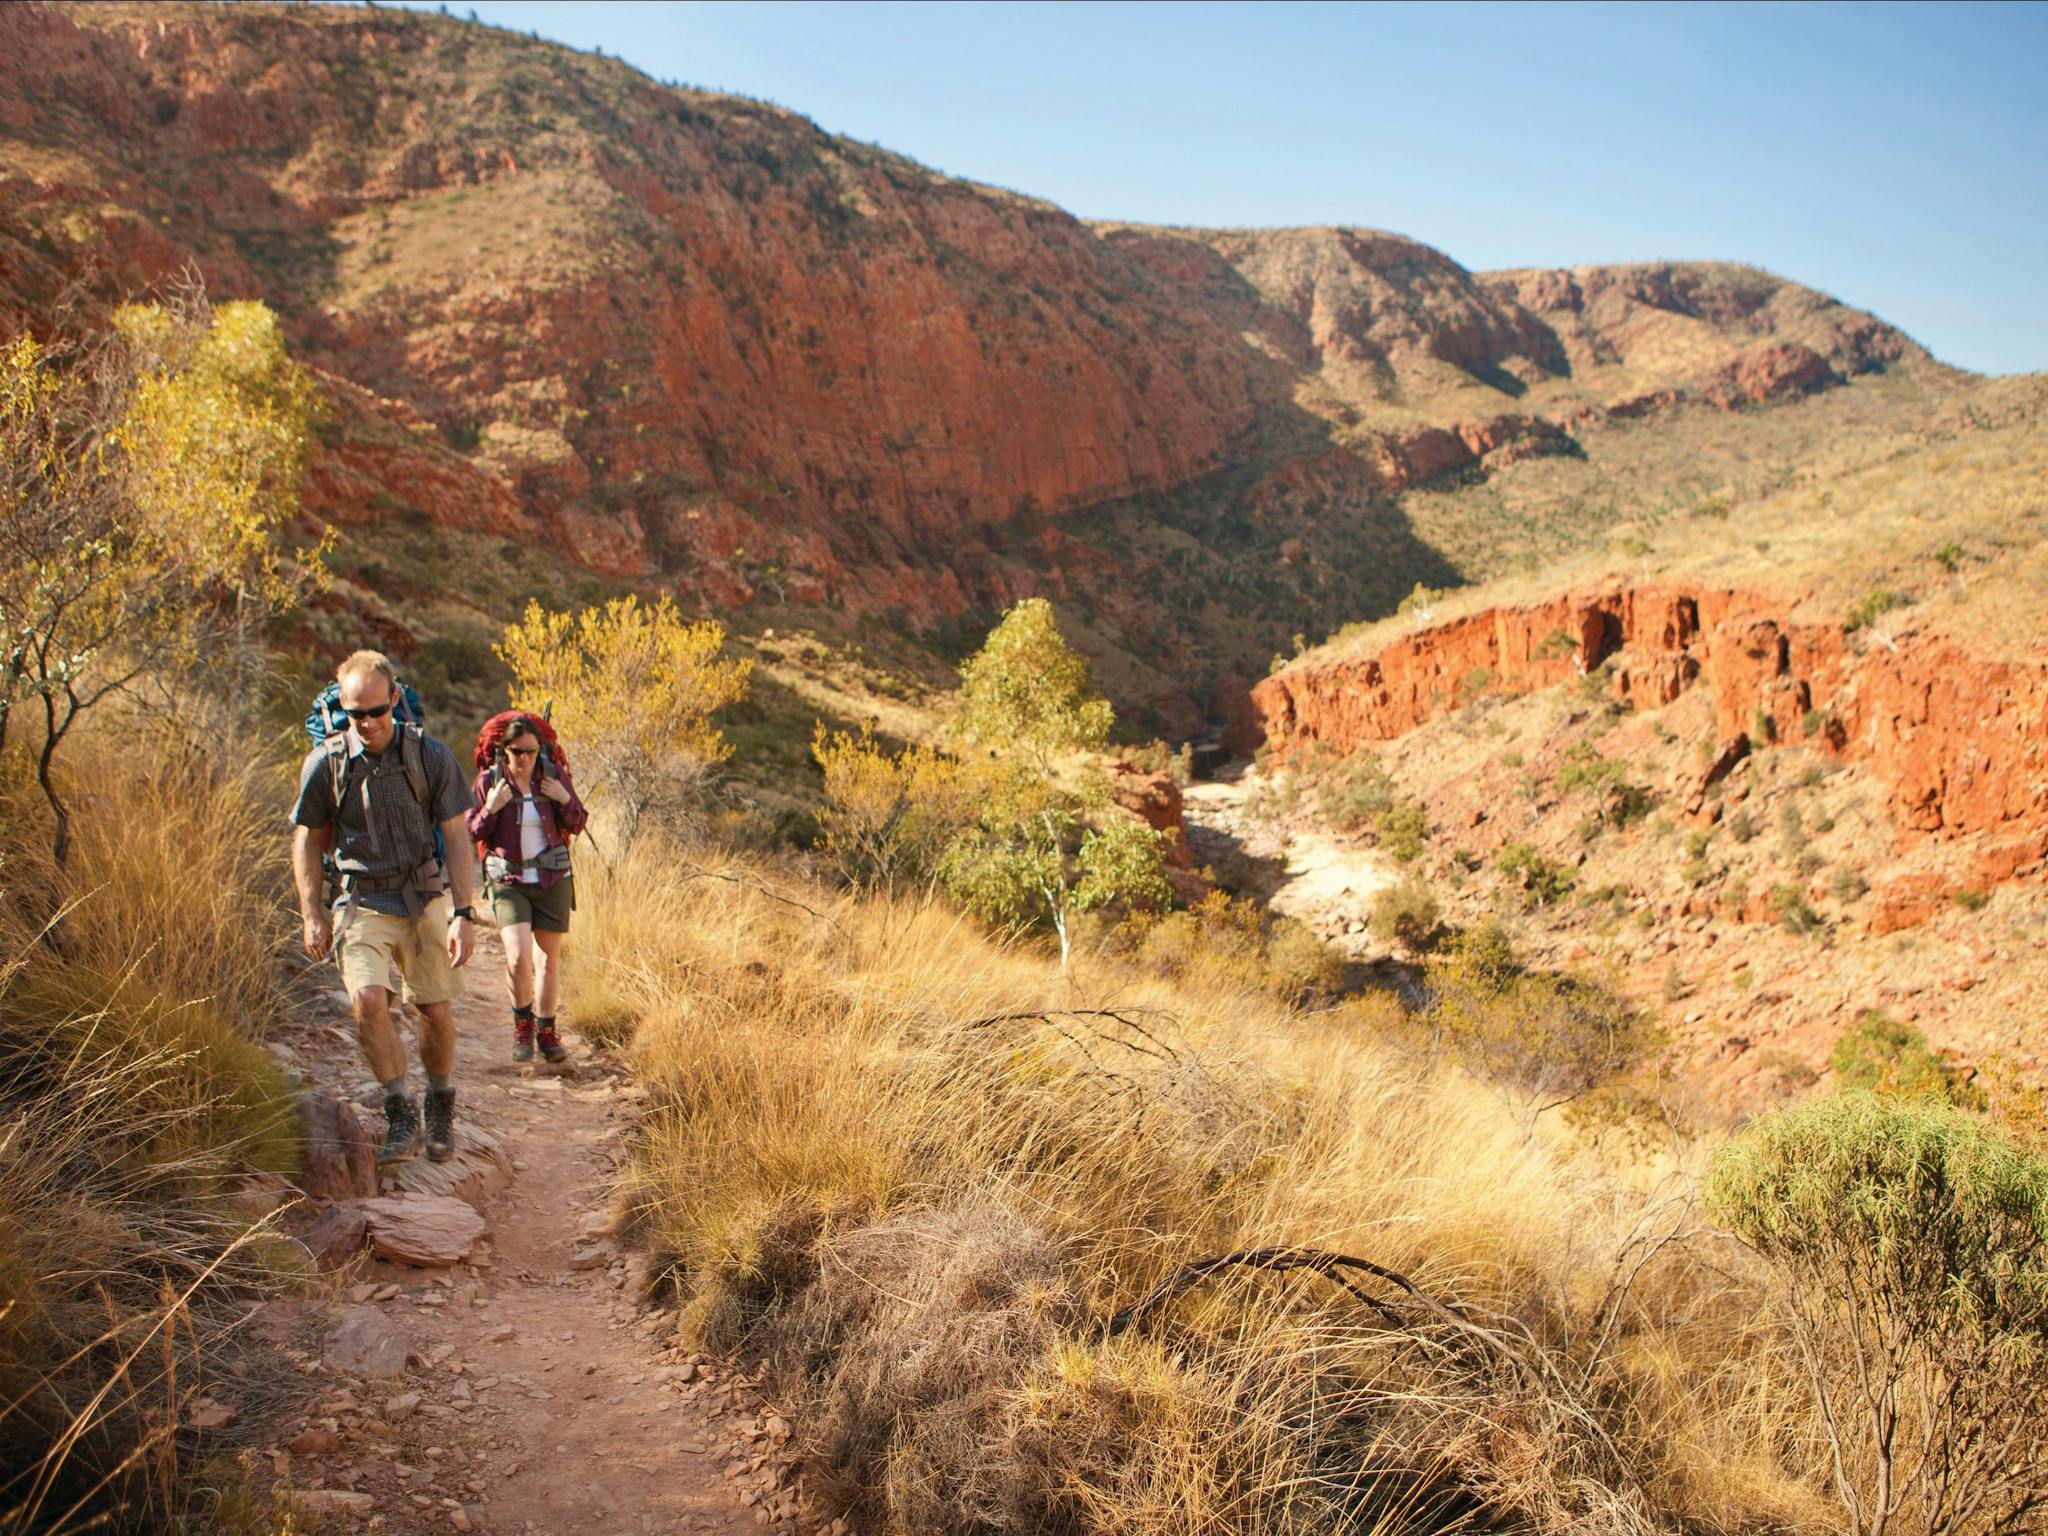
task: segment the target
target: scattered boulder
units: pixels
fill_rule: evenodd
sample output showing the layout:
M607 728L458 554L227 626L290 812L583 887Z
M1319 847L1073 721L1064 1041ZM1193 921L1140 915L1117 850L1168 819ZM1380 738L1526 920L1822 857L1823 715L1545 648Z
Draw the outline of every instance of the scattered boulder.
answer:
M1737 733L1720 741L1711 761L1693 782L1684 797L1685 814L1696 817L1702 813L1708 791L1722 780L1750 752L1751 744L1746 733Z
M363 1201L361 1207L366 1215L369 1239L380 1258L421 1267L447 1267L467 1259L487 1227L483 1217L473 1206L454 1196L406 1194Z
M351 1201L325 1210L299 1238L322 1269L332 1269L344 1264L358 1252L367 1238L368 1218L360 1201Z
M309 1197L339 1202L372 1197L378 1193L374 1143L353 1106L329 1091L302 1095L300 1102L306 1149L305 1173L298 1184Z
M320 1427L312 1427L300 1432L286 1443L286 1448L296 1455L312 1456L330 1454L339 1448L340 1438L335 1431Z
M359 1304L338 1310L323 1349L323 1362L332 1369L350 1375L374 1379L394 1379L403 1374L410 1346L403 1332L377 1307Z

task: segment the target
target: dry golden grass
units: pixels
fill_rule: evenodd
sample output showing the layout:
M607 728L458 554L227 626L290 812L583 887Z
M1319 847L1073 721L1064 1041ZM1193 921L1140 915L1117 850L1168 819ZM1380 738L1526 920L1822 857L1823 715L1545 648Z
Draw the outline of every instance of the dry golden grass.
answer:
M60 761L78 835L69 872L49 866L47 817L17 758L0 762L0 1532L77 1530L114 1508L123 1530L177 1522L188 1511L186 1470L173 1434L206 1354L229 1319L294 1276L294 1251L236 1210L230 1198L242 1170L294 1170L299 1150L290 1089L257 1035L285 1003L273 961L281 887L274 813L255 769L229 766L129 721L104 734L80 733Z
M1539 601L1580 585L1679 579L1782 594L1790 615L1805 622L1840 623L1851 606L1877 586L1897 590L1911 602L1895 614L1896 622L1997 657L2028 653L2048 638L2037 597L2047 579L2048 375L1983 381L1950 399L1934 419L1884 432L1854 433L1780 473L1753 494L1676 498L1528 571L1459 589L1434 604L1430 623L1502 606ZM1350 627L1302 659L1310 664L1371 653L1418 624L1405 616ZM1700 515L1699 507L1719 500L1724 516Z
M941 908L826 894L792 871L642 846L626 867L589 879L570 984L641 1020L628 1048L654 1099L624 1198L685 1303L685 1326L707 1343L767 1361L820 1482L877 1530L1182 1532L1442 1529L1463 1521L1542 1528L1762 1530L1819 1517L1813 1424L1763 1297L1737 1254L1691 1218L1679 1178L1652 1199L1490 1087L1425 1061L1378 1003L1310 1015L1278 1003L1267 985L1215 969L1150 979L1100 950L1082 952L1071 983L1031 944L997 942ZM1364 1276L1369 1303L1312 1274L1225 1269L1112 1335L1105 1322L1189 1261L1269 1245L1303 1245L1371 1258L1463 1311L1453 1316Z

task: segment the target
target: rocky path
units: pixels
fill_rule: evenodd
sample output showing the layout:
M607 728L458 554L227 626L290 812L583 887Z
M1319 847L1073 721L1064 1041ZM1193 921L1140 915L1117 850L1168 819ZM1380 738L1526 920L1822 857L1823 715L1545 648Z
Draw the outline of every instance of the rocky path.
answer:
M675 1314L644 1301L644 1269L612 1242L606 1193L639 1093L614 1064L593 1060L572 1033L570 1061L559 1069L510 1062L507 991L499 950L488 939L468 969L469 992L458 1005L459 1158L445 1165L406 1164L375 1199L340 1200L307 1234L334 1267L316 1297L269 1307L251 1334L298 1373L297 1391L272 1392L278 1411L241 1425L240 1439L339 1528L388 1532L584 1533L845 1531L845 1524L802 1515L792 1473L779 1454L789 1428L727 1364L671 1346ZM362 1108L361 1127L381 1135L375 1093L340 1023L292 1048L300 1067ZM211 1399L231 1411L237 1394L230 1375ZM329 1161L350 1162L344 1145Z

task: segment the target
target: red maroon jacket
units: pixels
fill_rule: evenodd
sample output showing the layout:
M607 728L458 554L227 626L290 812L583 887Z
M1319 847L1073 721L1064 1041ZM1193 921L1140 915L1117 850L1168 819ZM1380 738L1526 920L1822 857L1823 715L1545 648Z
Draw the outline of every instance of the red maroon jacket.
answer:
M515 860L521 856L517 798L490 814L483 809L490 793L492 773L487 769L477 774L472 791L472 806L467 816L467 829L482 853ZM539 809L547 848L566 842L568 835L581 832L587 823L587 812L574 788L572 776L566 768L556 764L555 773L569 793L567 802L559 805L536 790L535 801ZM540 887L546 889L562 878L564 871L538 870Z

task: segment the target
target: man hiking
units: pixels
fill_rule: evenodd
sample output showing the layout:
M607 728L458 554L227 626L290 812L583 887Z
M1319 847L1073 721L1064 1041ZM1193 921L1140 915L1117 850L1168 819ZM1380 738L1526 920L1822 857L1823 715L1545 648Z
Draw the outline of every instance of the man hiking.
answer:
M352 1004L364 1057L383 1087L387 1134L377 1157L382 1164L410 1158L422 1143L420 1115L406 1087L406 1050L392 1019L391 974L398 970L404 998L424 1016L418 1049L427 1078L425 1141L428 1158L439 1162L452 1154L455 1092L450 1082L456 1044L450 1001L463 990L457 971L470 958L476 869L466 824L472 798L452 753L444 744L392 716L399 695L396 671L387 656L360 650L342 662L336 674L348 727L312 749L305 760L294 810L292 858L307 953L320 960L334 951ZM323 844L338 878L338 893L325 891ZM437 826L448 853L445 866L436 843Z

